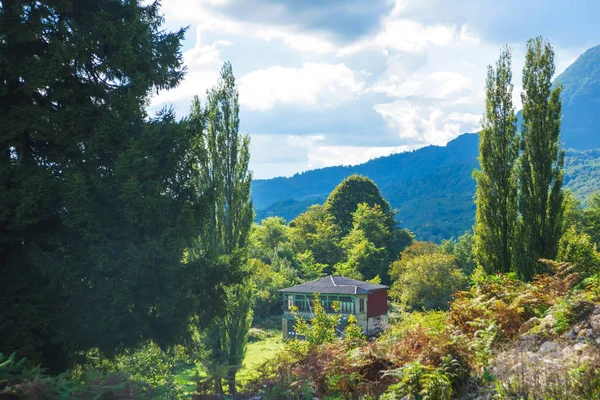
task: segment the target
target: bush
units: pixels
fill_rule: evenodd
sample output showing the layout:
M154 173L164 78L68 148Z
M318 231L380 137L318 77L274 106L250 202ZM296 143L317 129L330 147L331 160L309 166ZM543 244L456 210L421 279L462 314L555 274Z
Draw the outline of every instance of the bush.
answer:
M559 261L567 261L574 264L574 270L578 272L582 278L587 278L599 272L600 272L600 254L597 250L597 245L591 240L590 236L584 233L579 233L574 226L565 232L560 240L557 259Z
M394 280L389 294L409 310L447 309L454 293L465 286L466 280L462 272L458 267L454 256L435 252L429 254L411 255L414 244L401 254L401 259L392 264L390 275Z
M412 362L397 370L388 372L388 375L395 376L400 378L400 382L390 386L382 397L385 400L399 400L407 396L417 399L428 400L449 400L452 396L452 388L450 380L443 372L438 369L427 367L417 362Z

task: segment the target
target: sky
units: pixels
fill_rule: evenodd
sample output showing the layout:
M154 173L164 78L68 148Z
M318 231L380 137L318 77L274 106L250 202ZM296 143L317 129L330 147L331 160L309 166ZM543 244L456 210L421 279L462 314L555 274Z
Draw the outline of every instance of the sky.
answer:
M240 93L240 131L251 136L251 169L257 179L291 175L307 170L329 166L359 164L374 158L430 145L443 145L463 133L478 130L485 103L484 88L487 66L495 62L502 47L508 44L513 54L514 105L520 109L521 76L526 40L541 35L554 46L557 74L563 71L585 50L600 43L600 0L229 0L163 0L164 28L172 30L188 26L182 50L187 72L185 80L175 89L160 92L151 99L149 111L153 113L164 107L173 107L180 118L187 114L194 94L204 101L207 89L215 85L223 62L231 61Z

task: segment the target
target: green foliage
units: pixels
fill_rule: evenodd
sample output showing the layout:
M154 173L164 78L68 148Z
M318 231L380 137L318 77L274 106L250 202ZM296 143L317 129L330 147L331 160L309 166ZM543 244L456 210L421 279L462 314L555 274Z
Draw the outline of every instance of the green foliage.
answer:
M474 244L474 236L470 233L466 233L459 237L458 241L453 238L442 242L441 247L444 252L455 257L458 266L466 277L470 277L475 270L476 266L473 250Z
M191 314L199 312L202 321L210 320L221 304L219 282L236 279L226 270L218 270L196 258L185 259L184 252L192 247L206 216L206 198L196 190L197 167L200 160L195 148L198 137L177 122L172 111L166 110L151 118L144 111L151 92L175 87L184 75L180 45L185 29L174 32L164 30L158 2L64 0L59 2L3 2L0 18L0 55L10 62L1 68L0 115L0 199L0 277L0 349L13 349L57 373L68 368L71 354L96 347L108 355L121 348L133 348L151 338L162 345L172 344L186 334Z
M291 263L286 258L275 257L270 265L258 259L248 259L248 268L252 273L252 278L254 291L252 308L254 316L254 320L259 323L267 320L275 315L279 319L283 310L282 307L281 297L278 291L282 288L293 286L296 282L297 274Z
M354 347L358 346L365 343L366 337L364 336L362 327L360 327L356 318L352 313L348 317L348 321L346 326L344 329L344 340L349 343Z
M339 313L339 302L334 302L333 308L336 313L328 314L321 303L318 294L315 293L312 311L314 315L309 321L304 320L301 315L295 315L296 322L294 328L297 334L304 337L309 346L319 345L325 343L332 343L337 339L336 328L341 323L341 316Z
M123 374L133 381L142 382L156 389L156 395L160 397L169 398L183 398L184 394L183 390L177 383L174 376L176 369L185 359L185 355L181 348L175 348L164 350L160 349L155 343L150 342L134 350L128 350L116 357L109 369L110 372L117 372Z
M236 393L236 372L241 368L247 349L248 332L252 322L252 313L251 308L253 288L251 282L227 287L227 306L223 313L213 320L211 324L203 333L202 340L208 352L207 356L202 358L202 363L215 383L215 393L222 393L221 380L226 378L229 384L230 393Z
M254 223L251 235L251 240L254 246L259 249L265 251L270 251L288 243L289 243L289 233L290 229L283 218L277 217L271 217L261 221L260 225Z
M461 289L466 283L465 277L457 265L454 256L442 253L440 248L432 244L416 242L401 253L401 258L392 264L390 272L393 282L389 294L396 299L404 306L411 310L438 309L447 309L449 302L456 291Z
M326 264L317 263L314 258L312 251L308 250L304 252L297 254L296 257L300 265L300 272L303 279L308 281L315 280L324 276L325 276L325 271L327 268Z
M198 182L199 190L211 198L207 226L201 232L196 251L201 259L226 271L233 271L247 275L248 250L247 245L253 217L253 210L250 198L250 184L252 176L249 170L249 136L239 134L239 93L230 62L223 65L217 84L207 92L207 106L202 110L198 97L194 98L188 122L189 129L201 138L197 150L200 156L200 178ZM211 323L204 334L209 355L203 362L209 373L215 379L215 392L222 394L221 379L227 377L230 394L236 394L236 373L241 367L246 350L248 332L252 319L251 311L253 286L249 279L245 279L241 284L229 284L223 288L226 298L226 307ZM263 241L265 246L283 240L283 230L267 229L264 236L259 229L257 242Z
M399 377L401 382L390 386L382 398L386 400L398 400L407 396L420 400L449 400L452 396L452 387L449 378L440 370L428 367L416 362L412 362L397 370L388 372L388 375Z
M367 239L363 231L359 230L353 230L341 241L342 247L346 252L346 261L336 264L334 268L335 274L349 277L361 280L366 278L371 279L385 271L388 264L386 262L386 249L382 247L378 247L372 242Z
M600 253L598 252L596 243L592 242L590 236L584 233L579 233L575 227L570 227L563 235L559 243L557 261L564 261L574 264L575 270L580 274L582 278L587 278L600 272Z
M554 259L557 254L559 241L562 234L563 209L563 199L562 184L563 180L564 150L560 150L561 104L561 86L552 88L552 77L555 70L553 49L547 41L543 41L541 36L528 41L526 58L523 70L523 90L522 99L523 103L521 132L520 185L519 209L522 217L519 242L521 246L516 267L521 277L531 279L534 274L541 271L538 261L541 258Z
M341 246L345 251L345 259L335 266L336 273L358 279L371 279L377 276L383 277L384 281L388 282L387 270L392 259L408 244L413 240L410 236L407 241L398 240L393 234L399 231L395 228L390 229L388 225L389 219L378 204L372 207L365 203L360 203L353 215L353 228L341 241Z
M448 322L448 313L445 311L415 311L411 312L402 312L397 321L391 322L389 329L385 331L380 340L398 339L404 337L406 333L414 330L418 328L422 328L429 332L436 334L442 333L447 330Z
M352 175L340 182L330 194L324 205L324 210L332 216L335 223L340 227L342 235L346 234L352 229L354 220L354 214L357 210L360 204L365 203L369 207L379 206L382 213L387 217L386 223L389 228L395 226L394 215L390 205L382 196L379 189L371 179L358 175Z
M314 205L305 212L292 221L290 223L291 230L290 237L294 250L298 253L311 252L316 263L321 264L325 264L329 267L325 272L331 272L331 267L340 261L342 253L339 244L341 236L339 227L335 224L332 216L326 212L324 207L320 205Z
M486 108L482 123L482 129L479 133L479 160L481 168L473 173L478 185L475 196L476 210L476 222L474 226L474 254L477 261L488 273L499 272L510 272L517 229L517 160L519 153L519 140L517 132L517 119L512 102L512 86L511 52L506 46L501 53L495 69L489 65L486 83Z
M12 399L42 399L79 400L113 398L121 398L152 399L161 398L178 399L183 398L182 393L176 388L168 386L152 386L139 376L132 377L120 372L107 372L103 373L92 369L80 370L76 372L67 372L54 376L49 375L38 365L33 365L25 359L17 361L14 353L6 359L0 352L0 396Z
M600 243L600 192L595 192L592 196L589 201L589 206L583 211L584 217L585 232L589 235L591 240L597 244Z

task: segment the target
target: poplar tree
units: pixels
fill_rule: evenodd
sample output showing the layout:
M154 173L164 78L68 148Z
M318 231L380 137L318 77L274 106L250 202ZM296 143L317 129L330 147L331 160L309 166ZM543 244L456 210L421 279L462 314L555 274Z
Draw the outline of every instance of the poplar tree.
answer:
M554 52L549 42L538 37L528 41L526 58L523 73L522 113L521 142L519 207L522 218L520 229L520 243L522 247L517 265L518 271L522 278L529 279L536 273L541 271L540 258L554 259L557 255L559 241L562 233L563 205L562 183L563 179L564 150L560 149L561 105L561 87L552 87L552 77L555 71Z
M230 394L234 394L236 374L242 363L246 349L247 335L251 320L251 300L252 292L249 279L243 276L247 261L247 243L253 218L253 209L250 196L251 173L249 169L249 137L239 133L239 93L231 65L228 61L222 68L218 82L208 93L206 108L202 108L197 97L193 101L189 124L189 128L201 135L198 151L201 160L200 167L199 191L212 199L208 221L208 229L204 229L200 241L200 256L209 263L217 265L227 274L241 273L245 281L241 284L225 286L224 291L227 297L227 304L222 314L214 320L205 333L210 355L204 363L215 379L215 392L222 393L222 379L227 378Z
M510 271L517 216L517 161L519 153L519 140L516 124L517 120L512 102L512 88L511 53L509 47L504 47L501 52L495 68L488 66L486 85L486 107L482 122L482 128L479 134L479 161L481 169L473 172L477 183L476 194L476 222L474 228L474 250L476 261L489 273Z

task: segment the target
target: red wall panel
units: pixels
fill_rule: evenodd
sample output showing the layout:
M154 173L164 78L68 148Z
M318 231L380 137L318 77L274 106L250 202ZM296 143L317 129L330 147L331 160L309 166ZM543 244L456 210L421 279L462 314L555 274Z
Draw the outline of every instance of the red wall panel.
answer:
M376 291L368 295L367 308L367 317L369 318L378 316L386 314L388 311L387 294L387 290L382 290Z

